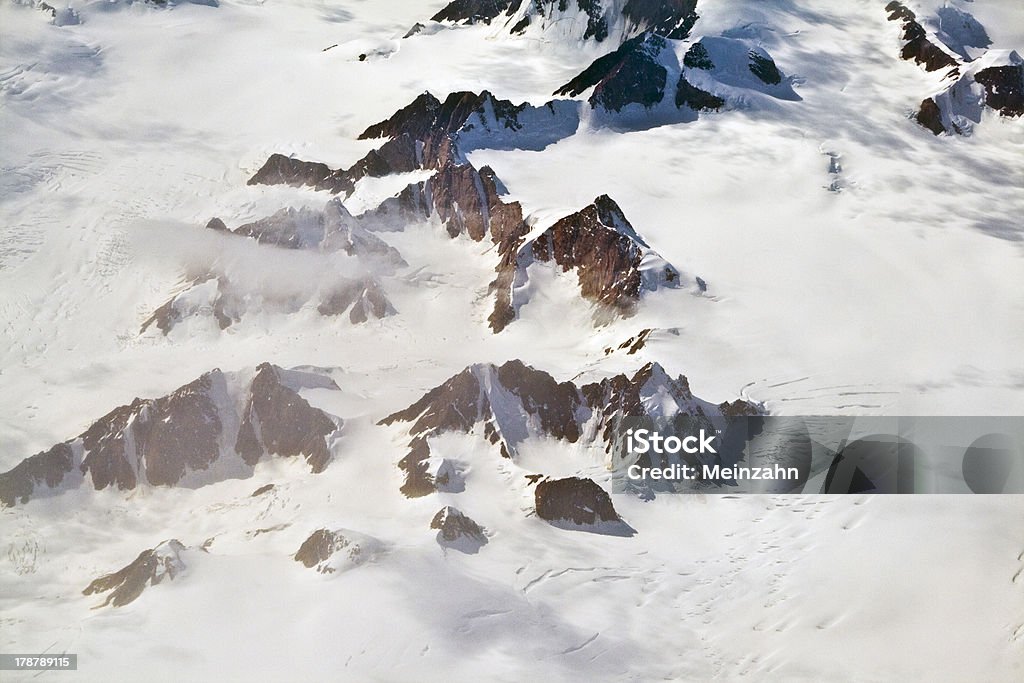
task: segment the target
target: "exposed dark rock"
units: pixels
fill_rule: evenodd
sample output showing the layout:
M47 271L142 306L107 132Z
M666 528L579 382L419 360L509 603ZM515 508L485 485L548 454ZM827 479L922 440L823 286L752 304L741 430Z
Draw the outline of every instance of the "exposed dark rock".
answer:
M323 217L321 213L307 208L296 209L292 208L284 208L270 216L250 223L243 224L234 230L234 234L254 239L261 244L269 245L292 249L311 248L319 244L323 239Z
M165 335L186 318L201 312L211 312L222 331L240 320L244 304L233 290L227 278L223 277L214 278L210 275L194 278L191 286L187 290L173 297L156 309L141 325L140 334L145 333L153 324ZM189 301L189 296L197 294L200 288L207 288L205 296L198 297L201 301Z
M418 35L426 26L422 23L418 22L413 25L403 37L403 39L409 38L413 36Z
M343 569L359 565L372 559L383 548L376 539L344 529L335 530L319 529L311 534L303 543L294 556L295 560L302 563L306 568L314 569L323 574L330 574Z
M150 401L144 414L140 414L134 431L135 449L143 455L147 480L152 485L176 485L188 471L205 470L220 456L218 440L222 432L222 426L214 396L222 394L220 385L224 380L219 370L204 375L167 396ZM83 467L88 468L91 455L83 461Z
M429 528L438 530L437 541L443 547L455 549L468 554L477 553L482 546L487 544L488 540L482 527L455 507L445 506L434 515Z
M922 102L919 110L915 118L917 122L934 133L935 135L939 135L946 131L942 121L942 112L933 98L927 98Z
M681 40L686 38L698 18L696 11L697 0L627 0L622 13L630 23L642 30L649 31L673 40Z
M631 337L622 343L615 349L609 347L605 349L605 354L609 355L618 350L625 350L627 355L633 355L643 349L649 336L654 331L650 328L645 328L635 336Z
M658 364L646 364L631 377L621 374L579 387L570 382L558 382L547 373L513 360L499 367L491 364L471 366L430 391L412 405L381 420L380 425L409 422L410 451L398 464L407 475L401 491L412 498L436 491L437 485L429 471L430 438L448 432L470 433L479 426L484 437L506 457L515 458L519 444L533 436L547 436L571 443L596 436L609 450L614 442L616 426L623 417L646 417L652 409L659 415L681 415L703 418L729 411L728 415L762 414L760 407L743 401L717 406L694 397L684 376L672 379ZM644 396L660 396L656 405L645 403Z
M558 221L533 242L532 256L540 261L555 261L564 271L576 270L582 294L585 298L617 309L624 313L631 313L639 298L642 282L640 266L646 244L637 236L616 203L607 194L597 198L593 204L574 214ZM666 283L678 283L680 274L670 266L666 266L662 275Z
M521 128L518 118L527 105L515 105L509 101L497 99L489 92L485 90L478 94L468 91L452 92L443 103L430 93L424 93L386 120L370 126L360 135L360 139L388 138L397 139L407 135L411 140L421 143L418 161L422 168L442 168L448 163L457 159L459 154L451 148L458 133L474 125L473 120L480 124L504 129L517 130Z
M759 54L753 50L749 54L749 70L763 82L770 85L776 85L782 82L782 76L773 60L769 57Z
M321 529L314 532L304 541L293 558L308 568L312 568L328 559L333 553L335 549L335 543L338 539L332 532L325 529Z
M628 316L633 314L642 292L663 287L674 287L680 284L681 276L675 268L660 259L636 233L616 203L605 194L581 211L561 219L527 244L522 239L523 231L511 232L501 247L502 259L498 267L498 276L491 287L498 292L495 310L491 317L491 328L498 333L515 317L511 288L513 283L525 281L527 268L535 261L556 263L563 272L575 271L582 297L599 305L599 319L609 313Z
M648 108L663 100L668 72L659 61L660 53L668 47L666 41L658 35L643 34L625 42L615 51L596 60L586 69L573 79L555 91L555 95L577 96L593 86L594 91L588 101L593 106L617 112L630 104L640 104Z
M249 185L263 184L268 185L285 184L297 187L306 185L315 186L330 175L332 171L326 164L315 162L308 162L291 158L276 153L271 155L265 163L247 183Z
M263 363L250 384L229 388L229 378L216 369L158 399L135 399L131 404L118 407L92 424L81 436L28 459L0 476L0 507L27 502L38 487L78 486L88 477L97 491L111 486L126 491L145 483L152 486L176 486L191 476L193 484L246 475L265 453L280 456L304 455L314 472L322 471L330 457L325 438L339 429L341 422L310 406L298 393L281 382L281 369ZM226 457L235 458L234 470L211 471L214 463ZM245 414L239 417L232 406L245 400ZM335 386L330 379L316 378L324 386ZM238 444L232 454L231 443Z
M706 48L702 43L698 41L690 46L684 56L683 65L689 68L694 68L704 70L711 70L715 66Z
M518 10L523 0L455 0L432 17L432 21L448 21L456 23L473 24L479 23L490 24L492 20L503 14L511 14Z
M298 187L306 186L336 194L343 193L350 194L359 180L365 177L382 177L395 173L409 172L419 168L419 160L415 141L411 138L399 135L379 148L371 151L349 168L334 170L322 163L302 161L274 153L259 171L248 181L249 185L262 184L266 185L285 184Z
M455 0L433 17L434 21L446 21L465 24L487 23L503 19L511 34L521 34L535 22L545 29L563 22L571 22L581 27L580 39L602 42L613 32L628 38L642 32L652 31L672 39L685 39L696 20L696 0L627 0L619 13L599 0Z
M177 539L164 542L152 549L143 551L133 562L116 572L98 578L89 584L82 592L87 595L110 592L100 607L111 605L117 607L127 605L139 597L147 586L159 585L165 578L172 580L187 567L179 555L186 549Z
M687 106L694 111L718 111L725 103L724 99L690 84L684 74L680 74L677 86L675 103L677 107Z
M338 198L327 201L323 210L284 208L270 216L238 227L231 234L252 238L261 244L291 249L321 249L327 251L342 251L351 256L379 260L394 266L406 265L399 252L364 227L360 220L353 217Z
M55 489L74 468L74 461L72 449L68 444L62 443L54 446L49 450L27 458L10 471L0 474L0 507L10 507L18 503L26 503L37 487L42 486Z
M257 497L265 494L275 489L275 485L271 483L260 487L254 491L251 495L251 497Z
M1015 117L1024 115L1024 63L990 67L979 71L974 77L975 81L983 86L985 90L985 101L988 106L998 111L1002 116Z
M970 135L974 125L980 123L986 106L996 111L1003 117L1015 117L1024 115L1024 62L1016 52L1010 52L1004 64L995 64L979 70L970 69L942 92L924 100L915 118L917 122L937 135L946 132L962 135Z
M328 316L340 315L349 310L350 321L354 324L364 323L372 317L378 319L395 314L394 309L379 283L370 277L365 279L347 281L334 288L319 305L317 310L321 315Z
M228 229L224 222L218 217L214 217L207 223L206 228L212 230L220 232L228 232Z
M220 370L214 370L162 398L149 400L137 399L130 405L119 407L93 424L81 437L85 455L81 463L81 471L89 475L97 491L112 485L121 490L136 488L141 471L146 481L153 485L175 485L188 471L205 470L219 455L218 442L222 429L217 407L217 397L225 393L224 378Z
M250 388L249 398L244 409L235 448L247 464L254 465L266 454L288 457L303 455L314 473L323 472L330 458L326 437L339 428L327 414L311 405L294 390L282 384L278 369L267 362L258 367Z
M572 477L562 479L546 480L537 484L535 491L535 505L537 514L540 518L554 522L562 521L580 525L592 525L602 522L618 522L622 520L615 510L609 495L591 479Z
M726 417L754 417L763 415L763 410L758 406L748 401L737 399L731 402L724 402L719 404L718 408L721 414Z
M887 5L885 9L889 13L888 20L901 22L904 45L901 52L902 59L913 60L928 72L948 68L958 73L958 61L929 39L926 31L922 25L917 21L916 16L907 6L895 0Z

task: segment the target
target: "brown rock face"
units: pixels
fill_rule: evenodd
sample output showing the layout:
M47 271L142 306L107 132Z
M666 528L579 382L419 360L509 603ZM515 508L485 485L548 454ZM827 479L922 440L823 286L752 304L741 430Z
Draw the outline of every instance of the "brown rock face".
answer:
M411 451L398 464L407 475L401 491L407 496L416 497L433 492L437 485L427 470L427 460L431 454L427 438L450 431L470 432L478 422L483 424L484 434L492 444L498 445L504 457L512 457L519 443L528 434L528 427L523 421L523 414L528 415L542 432L574 443L581 437L580 426L574 414L582 402L578 390L569 382L558 383L549 374L534 369L515 359L501 366L487 365L471 366L433 390L408 408L384 418L379 424L388 425L398 422L415 422L408 432L413 438L409 445Z
M214 370L162 398L150 400L136 399L131 405L119 407L92 425L81 437L85 454L81 464L81 472L90 475L97 491L112 485L122 490L136 488L139 470L144 469L146 480L153 485L175 485L188 471L205 470L219 455L218 441L222 428L214 396L224 381L220 370Z
M599 305L601 314L609 313L628 316L634 313L643 291L663 286L676 287L682 279L678 271L667 263L648 272L646 278L641 268L645 255L657 257L637 234L615 202L608 195L596 198L594 203L578 212L560 220L528 244L524 244L525 229L510 230L499 244L502 259L497 269L498 276L491 286L497 293L495 310L490 319L492 330L499 332L515 318L511 287L514 282L526 280L526 270L533 261L558 264L562 272L575 271L582 297Z
M327 251L342 251L351 256L380 261L389 265L400 267L406 265L399 252L380 238L368 231L359 219L353 217L340 200L334 199L327 202L322 210L284 208L269 216L238 227L229 233L254 239L259 243L291 249L321 249Z
M344 529L335 530L319 529L311 534L303 543L293 558L307 568L314 569L323 574L329 574L361 564L372 559L383 550L382 544L377 540L359 533Z
M83 591L84 596L111 591L101 606L111 605L117 607L127 605L139 597L146 587L158 585L165 578L172 580L186 567L179 554L186 548L178 541L174 539L160 544L156 548L144 551L131 563L118 571L101 577L93 581Z
M348 545L348 540L342 535L323 528L314 532L303 543L293 558L308 568L313 568L327 561L337 551ZM324 566L322 573L329 573L334 570Z
M681 74L677 84L676 97L676 106L681 107L685 105L695 111L717 111L725 104L725 100L708 92L694 86Z
M349 320L354 324L366 323L370 318L380 319L395 313L394 309L379 283L370 277L359 280L354 280L343 283L331 291L320 304L317 309L320 314L326 316L337 316L349 311Z
M544 520L556 522L560 521L569 522L579 525L591 525L601 522L617 522L622 520L614 509L609 495L591 479L574 477L565 479L547 480L538 483L535 490L535 504L537 515Z
M1002 116L1011 117L1024 116L1024 65L1018 64L985 68L975 75L975 80L985 88L985 101L988 106L998 111Z
M437 485L428 471L428 460L431 456L428 438L447 432L469 433L478 425L482 425L483 434L506 457L514 457L520 444L531 436L543 435L574 443L588 434L597 434L609 450L613 445L617 426L621 417L646 417L654 410L660 417L667 411L698 418L718 414L734 415L763 414L759 407L741 400L716 406L693 396L685 376L671 378L659 364L647 363L631 377L622 374L579 387L570 382L559 383L547 373L525 365L520 361L510 361L501 366L475 364L433 389L412 405L381 420L379 424L410 423L410 451L398 464L407 475L401 491L412 498L436 491ZM648 407L644 402L644 395L659 395L658 401Z
M431 18L432 21L449 21L458 23L471 24L481 23L490 24L492 20L503 14L511 14L518 10L523 0L454 0Z
M139 420L135 429L136 446L145 460L146 475L150 484L171 486L179 482L188 470L206 470L220 455L218 440L222 432L222 425L214 398L214 384L225 381L218 370L204 375L167 396L151 401L144 417Z
M325 412L313 407L296 392L282 384L277 369L272 365L265 363L258 367L250 389L249 399L243 412L241 425L235 447L246 463L253 466L265 454L288 457L303 455L314 473L323 472L330 458L325 437L339 429Z
M336 194L342 193L350 194L359 180L365 177L383 177L390 174L408 172L419 168L419 158L415 140L408 136L398 135L378 149L373 150L349 168L334 170L325 164L294 159L278 154L271 155L260 170L248 181L249 185L268 185L285 184L297 187L306 186Z
M468 91L452 92L443 103L430 93L424 93L386 120L370 126L360 135L360 139L387 138L396 139L406 136L422 145L419 160L422 168L442 168L450 156L458 156L451 148L459 133L470 125L470 118L477 114L481 119L494 117L489 123L513 130L521 129L518 118L527 105L514 105L511 101L497 99L489 92L485 90L478 94Z
M73 452L69 444L63 443L54 446L49 450L27 458L10 471L0 474L0 507L10 507L19 502L26 503L36 488L44 485L49 488L56 488L74 468Z
M247 183L249 185L263 184L268 185L285 184L297 187L304 186L315 186L329 176L333 172L326 164L314 162L308 162L290 158L276 153L269 157L265 163Z
M475 553L488 542L484 529L473 520L456 508L451 506L445 506L434 515L429 528L438 530L437 539L438 543L444 547L450 547L468 553Z
M599 58L573 79L558 89L552 94L575 97L594 86L594 91L589 100L591 106L618 112L628 104L641 104L648 108L662 100L666 85L667 71L659 60L659 54L668 47L666 41L660 36L648 33L633 38L625 42L615 51Z
M640 245L628 235L620 233L603 220L602 207L618 209L608 196L602 196L586 208L557 222L533 243L532 255L539 261L555 261L564 271L576 270L582 295L588 299L617 309L627 314L632 313L640 293Z
M901 53L902 59L914 61L929 72L947 68L957 73L959 72L957 60L948 54L933 42L928 39L925 29L916 19L916 15L902 3L894 0L886 6L890 21L900 21L903 29L904 46Z
M244 297L237 295L227 277L207 275L195 278L192 282L192 289L216 278L216 291L210 308L200 307L201 312L211 311L222 331L240 320L244 307ZM183 293L170 299L160 306L141 325L140 334L144 334L153 325L165 335L184 320L198 311L188 309L193 308L182 302Z
M942 121L942 114L939 107L933 98L927 98L922 102L919 110L915 118L918 123L932 132L937 136L946 131Z
M513 35L526 31L534 18L549 18L559 12L579 12L586 21L586 28L582 38L602 42L609 36L610 24L617 19L607 5L599 0L454 0L433 17L433 21L447 21L464 24L489 23L496 20L504 21ZM698 17L695 11L697 0L628 0L620 10L627 35L648 31L673 39L685 39ZM520 16L520 9L526 9ZM519 20L512 23L517 15Z
M88 476L97 490L112 486L124 491L145 483L154 486L175 486L188 476L209 470L215 461L230 454L230 446L221 447L233 439L242 461L236 465L252 467L264 455L305 456L314 472L321 472L330 458L325 437L340 429L341 419L332 420L327 414L309 405L298 393L281 382L279 368L263 363L250 385L245 385L246 409L242 417L235 413L236 398L227 384L228 380L220 370L214 370L160 399L136 399L100 418L80 436L27 459L8 472L0 474L0 507L26 502L39 487L77 486ZM217 472L219 476L245 476L244 468L233 475ZM236 436L235 424L242 424Z

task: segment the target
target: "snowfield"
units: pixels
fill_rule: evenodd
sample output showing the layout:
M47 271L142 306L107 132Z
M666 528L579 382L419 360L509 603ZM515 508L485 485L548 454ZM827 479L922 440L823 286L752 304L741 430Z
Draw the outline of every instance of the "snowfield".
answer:
M572 22L511 34L503 19L468 26L431 22L444 0L306 0L149 3L75 0L52 16L29 3L0 0L0 473L87 430L116 407L169 394L214 368L246 378L262 363L312 372L325 380L294 387L301 398L336 421L327 468L316 474L302 458L266 457L252 468L228 460L173 487L143 485L127 490L70 485L0 511L0 653L78 653L78 672L3 672L3 680L150 681L429 680L1015 681L1024 678L1024 498L1017 496L611 496L632 536L559 526L536 516L532 475L589 477L610 489L603 444L546 438L526 414L507 418L531 427L513 458L503 458L482 431L431 435L429 473L450 483L423 497L405 497L399 461L410 451L410 426L378 424L472 364L517 360L578 386L658 363L709 406L740 398L782 415L1024 415L1024 117L1004 117L985 107L967 135L936 135L913 120L923 99L942 94L953 81L900 58L901 34L880 0L700 1L691 34L658 54L673 87L681 74L726 100L719 110L694 112L666 99L611 112L551 94L619 46L623 25L597 43ZM522 131L477 129L463 133L465 162L493 170L535 236L605 194L613 198L644 245L645 269L670 263L688 278L685 287L645 288L634 315L604 322L572 273L535 261L514 283L518 318L497 335L488 327L499 245L450 234L435 216L371 232L405 260L384 262L312 242L291 250L204 228L216 216L233 230L289 207L321 212L332 195L312 188L246 183L273 153L347 169L384 141L357 138L426 91L440 99L464 89L527 105ZM1024 53L1024 5L1014 0L907 2L943 50L986 66ZM433 173L423 169L363 179L340 201L356 217ZM320 310L337 284L373 280L387 299L386 313L358 323L348 307L329 315ZM458 509L482 529L451 543L430 523L445 505ZM117 608L83 589L139 560L120 585L136 598ZM784 81L770 87L744 71L744 45L774 61ZM702 39L719 62L713 71L680 66L690 45ZM143 324L173 298L176 322L168 332ZM218 281L231 290L230 325L221 324ZM294 557L317 530L329 531L307 547L312 564Z

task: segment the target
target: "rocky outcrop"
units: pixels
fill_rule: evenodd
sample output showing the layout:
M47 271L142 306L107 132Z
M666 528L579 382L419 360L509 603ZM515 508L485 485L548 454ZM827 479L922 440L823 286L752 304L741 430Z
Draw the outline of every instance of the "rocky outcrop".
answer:
M266 455L289 457L304 456L314 473L323 472L330 458L326 437L340 428L325 412L313 407L294 390L282 383L278 367L265 363L259 366L250 386L249 397L242 414L242 419L234 449L248 465L253 466Z
M68 444L62 443L54 446L49 450L27 458L10 471L0 475L0 507L10 507L19 502L26 503L37 489L53 489L60 485L73 470L75 463L73 450Z
M263 363L252 377L213 370L166 396L155 399L135 399L131 404L118 407L91 425L82 435L27 459L8 472L0 474L0 505L9 506L90 481L96 490L112 487L125 491L141 486L202 485L225 479L250 476L256 463L265 456L305 458L313 472L322 472L330 458L328 441L340 428L343 422L310 405L296 390L305 383L337 389L333 381L324 376L285 370ZM244 405L243 413L237 414L235 405Z
M1018 58L1005 65L988 67L977 72L974 76L974 80L983 87L985 92L984 97L986 105L995 110L1001 115L1007 117L1015 117L1024 116L1024 66Z
M445 548L451 548L472 555L489 542L482 527L455 507L445 506L434 515L429 528L438 530L436 539L439 545Z
M154 548L142 552L133 562L116 572L99 577L90 583L82 592L86 596L103 593L109 593L103 603L97 607L113 606L120 607L128 604L137 599L148 586L156 586L166 579L173 580L187 568L180 555L185 551L185 546L175 538L161 543Z
M328 293L317 309L320 314L326 316L343 315L347 310L349 320L354 324L364 323L371 319L379 319L395 314L395 310L378 282L371 277L343 282Z
M513 285L520 286L528 280L528 269L535 263L552 263L563 272L575 272L582 297L598 305L598 319L603 320L610 314L629 316L633 314L643 292L668 287L678 287L681 283L681 274L651 249L632 227L617 204L604 194L585 208L558 221L548 229L529 239L513 240L504 245L497 278L491 287L500 292L491 319L492 329L497 333L515 318L519 307L525 302L517 300Z
M561 37L565 39L604 41L610 37L622 41L645 31L652 31L671 39L685 39L697 19L696 0L628 0L616 3L603 2L599 0L454 0L433 17L434 21L468 24L501 22L512 35L538 32L550 37Z
M886 6L890 20L902 22L904 44L902 58L916 62L927 71L946 70L944 90L924 99L913 118L916 122L936 135L947 133L970 135L974 125L980 123L986 106L1004 117L1018 117L1024 115L1024 61L1016 51L986 51L991 42L983 26L969 14L953 6L938 8L936 15L937 33L931 34L907 6L895 0Z
M535 488L535 509L539 518L553 522L569 522L576 525L592 525L604 522L620 522L621 520L613 505L609 494L591 479L587 478L572 477L568 478L541 481Z
M737 38L703 37L691 45L680 63L672 46L662 37L653 33L645 33L626 41L615 51L599 58L576 77L555 91L555 95L576 97L593 88L588 100L592 108L618 113L633 104L650 110L665 102L673 101L677 110L685 106L694 111L709 111L721 109L726 103L725 95L739 89L752 90L779 99L795 100L799 99L770 55L760 47ZM662 111L663 118L669 116L669 111ZM672 86L675 94L669 97Z
M695 111L717 111L725 105L724 99L692 85L686 78L685 74L680 74L676 87L676 106L680 108L686 106Z
M331 574L349 569L374 559L382 550L382 544L374 538L346 529L331 530L319 529L311 534L302 544L294 556L294 560L303 564L306 568L313 569L322 574Z
M155 310L141 325L140 334L144 334L149 328L155 326L162 334L167 335L178 325L187 319L199 316L212 316L219 328L224 330L240 320L245 308L244 296L239 295L225 276L215 277L209 273L193 278L189 287L171 298Z
M959 61L930 39L927 31L917 20L915 13L902 3L895 0L886 5L889 21L899 21L903 31L902 35L903 45L901 52L901 57L906 60L916 62L928 72L949 69L951 75L956 75L958 71Z
M915 117L915 119L918 123L932 132L936 135L940 135L946 130L942 120L942 113L936 101L932 98L926 98L922 103Z
M970 135L975 125L981 122L986 108L993 110L1003 117L1014 118L1024 115L1024 61L1017 52L991 52L965 66L963 75L941 92L923 101L915 117L918 123L937 135L947 132L962 135Z
M625 42L615 51L599 58L580 74L553 93L576 97L593 86L594 90L588 101L592 107L601 107L609 111L618 112L630 104L638 104L649 109L664 99L668 71L661 62L668 45L664 38L648 32Z
M432 17L432 21L471 24L481 23L488 24L500 15L508 15L518 10L523 0L454 0Z
M414 140L406 136L399 136L379 148L371 151L349 168L335 170L323 163L302 161L276 153L272 155L249 181L248 185L273 185L284 184L296 187L306 186L336 194L351 194L359 180L365 177L379 177L416 170L419 166L418 152Z
M451 145L461 133L481 127L496 131L518 131L523 127L518 118L529 106L525 104L516 105L509 101L496 98L485 89L478 94L468 91L453 92L442 102L428 92L423 93L388 119L370 126L360 135L359 139L389 138L391 142L405 138L420 143L419 162L421 168L442 168L450 157L458 157L458 152L451 149Z
M253 239L261 244L290 249L317 249L325 251L342 251L348 255L397 267L406 265L399 252L368 230L351 214L340 200L334 199L327 202L322 210L283 208L272 215L240 226L230 231L219 218L212 219L207 227L215 230Z
M247 185L255 185L259 184L268 185L284 184L297 187L306 186L316 186L330 175L332 171L326 164L299 160L275 153L271 155L255 175L248 180Z
M199 325L200 329L225 330L239 322L250 313L290 315L299 312L311 301L315 302L317 312L326 317L346 316L352 324L359 324L397 314L378 279L366 276L351 279L339 278L324 284L317 292L300 289L294 292L280 291L272 287L261 287L259 283L245 287L237 285L223 275L204 275L193 279L192 284L156 309L141 325L140 335L154 327L166 336L182 324Z
M381 420L379 424L409 423L409 452L398 464L406 475L402 490L409 497L423 496L437 489L436 483L428 472L428 462L432 456L429 438L448 432L470 433L477 430L507 458L515 458L520 445L527 439L544 436L571 443L598 441L610 449L615 440L615 427L623 417L669 418L684 415L698 418L722 414L722 406L737 414L743 409L761 413L760 407L741 401L718 406L695 398L685 377L671 378L658 364L646 364L632 376L621 374L581 386L568 382L558 382L549 374L514 360L501 365L481 364L471 366L430 391L412 405Z

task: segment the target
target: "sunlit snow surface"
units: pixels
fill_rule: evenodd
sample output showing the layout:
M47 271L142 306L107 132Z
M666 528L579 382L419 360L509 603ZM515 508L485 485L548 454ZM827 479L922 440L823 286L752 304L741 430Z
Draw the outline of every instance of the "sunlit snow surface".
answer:
M782 414L1021 414L1024 410L1024 122L987 114L969 137L935 136L909 119L923 98L942 89L941 77L899 59L899 32L878 1L706 2L692 36L736 36L763 46L793 83L800 100L762 98L686 123L654 127L583 118L580 130L540 150L473 149L471 163L491 166L528 214L547 224L609 193L644 239L669 262L708 281L706 296L662 290L646 298L636 317L596 329L571 280L538 273L521 319L497 336L486 327L496 256L490 244L448 239L442 228L425 223L382 235L410 264L386 285L397 315L358 326L320 316L312 305L288 314L255 308L228 330L196 324L168 337L138 330L154 309L185 288L185 274L214 266L286 292L305 292L321 277L357 274L347 256L231 245L201 227L214 215L235 226L289 206L321 208L328 197L311 190L245 185L273 151L346 168L378 143L354 138L423 91L489 90L501 98L538 105L610 47L508 35L494 26L445 28L398 40L444 1L223 2L217 7L189 3L162 10L139 3L73 2L82 24L55 27L46 13L4 1L0 10L0 470L78 433L115 406L167 393L214 367L233 372L265 362L330 368L341 392L309 387L302 395L347 423L328 469L316 476L298 462L263 462L253 477L195 489L140 489L130 493L75 491L0 512L0 653L78 652L79 673L3 674L3 680L565 680L849 680L1010 681L1024 677L1024 502L1014 497L660 497L650 503L617 495L613 502L638 535L626 538L558 529L536 518L525 474L605 476L602 450L535 440L512 463L476 437L446 436L432 448L456 466L466 489L408 501L399 492L406 434L373 424L471 364L518 358L563 380L599 378L656 360L711 402L747 396ZM87 584L173 537L185 544L184 570L125 607L90 610L103 600L80 594ZM350 529L380 544L371 557L333 575L306 569L291 557L313 530ZM1024 49L1024 9L1013 0L952 3L979 19L996 49ZM471 556L439 547L429 520L450 503L488 530L489 543ZM421 177L363 182L346 202L357 213ZM673 329L633 356L603 352L648 327ZM910 3L923 19L944 3ZM249 494L267 482L278 487L255 499Z

